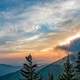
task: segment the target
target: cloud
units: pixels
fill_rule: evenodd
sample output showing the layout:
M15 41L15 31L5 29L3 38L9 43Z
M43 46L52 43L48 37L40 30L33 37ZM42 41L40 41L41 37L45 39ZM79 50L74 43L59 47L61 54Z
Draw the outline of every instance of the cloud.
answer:
M11 42L9 43L12 44L12 47L14 42L19 41L22 39L24 39L21 41L32 41L37 39L40 38L41 35L38 34L43 33L44 33L46 34L42 36L45 37L46 37L47 33L53 32L55 35L55 33L59 34L61 32L67 32L73 28L71 27L75 27L74 24L76 25L79 24L80 20L80 12L79 8L80 10L80 4L79 6L80 1L78 0L50 0L50 3L48 0L44 1L43 0L39 1L40 0L36 1L28 0L25 2L25 0L15 1L17 0L12 0L11 4L8 0L4 2L3 1L1 2L3 5L0 4L0 6L5 6L1 8L0 9L0 22L1 20L0 27L0 43L3 43L0 45L6 45L7 42ZM54 38L54 35L53 36Z
M41 34L37 34L39 35L35 35L31 37L20 40L22 42L28 41L32 41L38 39L43 35Z
M69 37L70 38L65 39L65 41L60 43L59 45L61 46L68 45L74 40L78 38L80 38L80 33L79 32L77 33L73 36Z
M47 22L47 23L51 25L52 24L56 25L55 26L59 25L57 24L60 23L64 21L68 20L72 17L74 16L72 15L78 13L77 9L78 11L79 9L79 1L77 0L78 1L74 0L67 0L63 1L63 0L59 3L57 2L53 5L54 2L51 4L48 3L47 5L41 5L43 6L38 5L30 6L32 7L28 6L28 8L22 8L22 6L18 6L23 9L23 11L19 13L20 10L18 10L16 9L10 12L4 13L6 12L2 13L3 17L6 21L5 22L9 23L5 25L12 26L13 24L13 27L16 26L16 28L20 29L27 32L28 31L33 31L35 29L36 25L42 24ZM18 26L20 27L17 27Z
M39 51L44 52L49 51L54 49L51 47L47 48L45 48Z

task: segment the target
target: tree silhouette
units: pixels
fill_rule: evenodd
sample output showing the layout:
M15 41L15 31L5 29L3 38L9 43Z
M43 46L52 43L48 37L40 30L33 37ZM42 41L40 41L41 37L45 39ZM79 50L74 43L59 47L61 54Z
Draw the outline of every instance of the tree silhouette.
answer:
M48 75L48 80L54 80L54 79L53 75L50 71Z
M59 80L76 80L75 76L75 72L73 66L74 65L70 63L69 55L68 54L66 62L64 64L64 70L63 74L59 76Z
M80 51L77 56L76 65L75 69L76 71L76 76L77 80L80 80Z
M26 62L24 64L22 70L21 68L21 73L24 78L24 80L40 80L41 79L38 74L37 71L37 64L33 64L32 57L31 55L30 55L26 57Z

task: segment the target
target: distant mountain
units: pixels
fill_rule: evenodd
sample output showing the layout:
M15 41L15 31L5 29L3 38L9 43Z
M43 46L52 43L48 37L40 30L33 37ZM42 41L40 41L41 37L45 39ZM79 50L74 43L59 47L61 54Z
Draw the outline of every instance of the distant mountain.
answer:
M43 68L43 67L39 69L39 72L42 77L46 79L44 80L47 80L48 74L49 71L53 73L55 77L56 80L57 76L63 72L63 64L66 60L66 57L56 62L46 66L46 67ZM75 53L75 54L71 54L70 59L71 57L71 62L75 62L76 56L76 53L80 51L80 38L78 38L76 39L71 41L71 43L67 45L66 43L66 45L58 46L54 49L58 49L65 50L69 52ZM7 71L8 73L8 74L4 76L0 77L0 80L17 80L22 79L22 76L20 74L20 70L19 72L20 68L15 68L11 66L6 66L4 70L6 70L3 72L1 70L3 70L3 69L0 68L1 69L0 71L0 75L3 73L5 73L6 74ZM2 65L4 66L6 65ZM3 68L5 67L1 67ZM45 78L45 76L46 76L46 77ZM4 75L4 74L3 74L3 75Z
M49 72L53 73L55 80L57 80L57 76L58 76L63 72L64 68L63 69L64 65L65 60L66 62L66 57L62 58L64 59L58 60L58 61L47 66L43 68L39 71L40 75L46 80L47 80L48 76L48 74ZM76 59L76 53L74 56L73 53L70 57L71 62L74 63ZM45 78L45 76L46 76L46 77Z
M47 80L48 76L48 73L49 71L53 73L56 79L57 77L57 76L63 72L63 64L66 60L66 57L54 63L50 64L43 68L38 71L39 74L46 80ZM14 72L10 74L0 77L0 80L17 80L22 79L22 76L20 75L20 71L15 71L17 72ZM70 58L71 56L71 61L74 62L76 57L76 55L71 55ZM46 76L46 77L45 78L45 76Z
M22 79L22 75L21 77L20 72L18 69L18 71L10 73L4 76L0 77L0 80L18 80Z
M73 40L72 40L70 44L66 45L68 44L65 45L55 47L57 48L63 49L74 53L76 52L79 52L80 50L80 38L78 38Z
M4 64L0 64L0 76L3 76L10 73L15 72L21 68L19 66L15 66Z

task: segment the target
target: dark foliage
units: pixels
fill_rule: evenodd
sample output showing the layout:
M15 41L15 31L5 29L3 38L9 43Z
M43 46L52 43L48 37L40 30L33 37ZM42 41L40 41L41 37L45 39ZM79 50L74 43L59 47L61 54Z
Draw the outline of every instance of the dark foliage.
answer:
M76 76L77 80L80 80L80 51L77 56L76 64L75 68L76 72Z
M23 70L22 68L21 73L24 78L24 80L41 80L41 79L38 74L37 71L37 64L33 64L32 57L30 54L27 58L26 56L26 61L23 66Z
M59 76L59 80L76 80L74 68L72 63L71 65L69 58L69 56L68 54L66 62L64 64L64 70L63 74Z
M48 76L48 80L54 80L53 74L49 72Z

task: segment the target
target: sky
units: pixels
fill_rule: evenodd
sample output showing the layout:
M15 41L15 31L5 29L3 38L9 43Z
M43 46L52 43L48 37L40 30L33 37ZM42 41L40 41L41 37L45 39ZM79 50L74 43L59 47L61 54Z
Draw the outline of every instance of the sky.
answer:
M56 51L54 50L56 46L61 45L69 44L71 40L75 38L80 37L80 0L0 0L0 63L6 63L13 64L22 63L24 59L24 57L30 53L32 54L35 60L40 62L40 61L45 63L46 62L54 61L59 59L60 58L64 57L66 52L64 50L62 53L60 51ZM61 57L60 55L61 54Z

